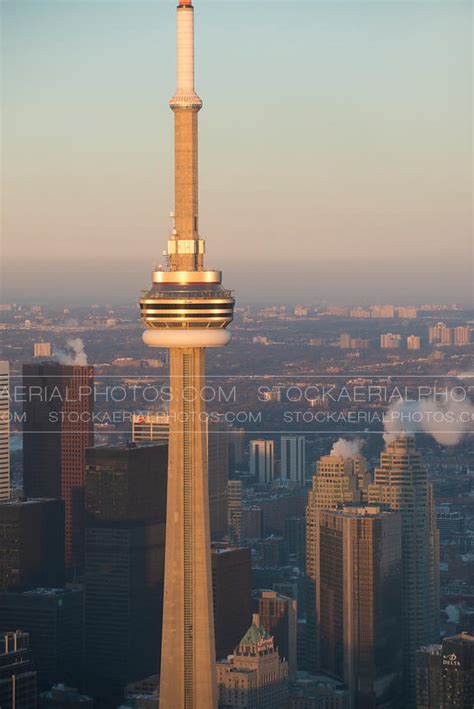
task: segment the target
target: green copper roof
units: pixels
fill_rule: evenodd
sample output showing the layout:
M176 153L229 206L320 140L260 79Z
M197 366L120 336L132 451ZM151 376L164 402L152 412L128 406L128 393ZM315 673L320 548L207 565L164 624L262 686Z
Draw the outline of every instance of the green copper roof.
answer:
M254 645L258 644L261 639L267 639L271 637L265 630L262 626L258 626L253 623L252 624L243 637L239 644Z

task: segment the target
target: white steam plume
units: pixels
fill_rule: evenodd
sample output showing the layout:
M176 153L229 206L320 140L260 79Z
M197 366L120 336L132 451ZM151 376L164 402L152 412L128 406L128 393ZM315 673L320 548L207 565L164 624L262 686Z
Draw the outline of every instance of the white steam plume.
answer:
M450 604L446 606L445 611L449 621L455 624L458 624L460 620L460 611L458 607L454 605Z
M82 366L87 365L87 355L84 349L84 344L81 338L69 338L66 342L67 351L60 350L55 353L60 364L69 365L78 365Z
M433 399L428 399L417 402L398 401L390 407L384 418L384 426L385 430L384 439L386 443L392 442L398 433L416 433L421 432L429 434L440 444L444 446L453 446L459 443L465 435L472 433L474 429L474 407L469 400L457 401L451 397L449 401L437 401Z
M336 456L345 459L360 455L362 446L364 442L361 439L347 440L343 438L340 438L334 443L330 453L331 456Z

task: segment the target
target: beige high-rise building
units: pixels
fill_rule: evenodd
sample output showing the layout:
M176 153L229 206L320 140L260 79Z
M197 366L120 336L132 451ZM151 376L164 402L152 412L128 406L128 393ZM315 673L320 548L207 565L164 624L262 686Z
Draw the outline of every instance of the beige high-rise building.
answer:
M226 330L233 318L234 298L222 285L221 272L204 268L204 242L199 231L198 206L198 114L203 104L194 88L194 10L191 0L179 0L177 11L177 90L170 102L174 114L175 134L175 207L164 267L157 267L152 276L152 286L140 301L142 318L148 328L142 338L149 347L169 348L171 399L169 409L170 420L162 656L160 678L160 709L216 709L217 703L211 569L209 512L207 418L201 389L205 384L205 348L226 345L231 337Z
M414 435L400 434L387 444L380 457L380 465L375 471L375 481L369 488L369 503L382 505L400 513L402 521L403 634L404 682L407 690L406 707L413 706L415 700L416 650L420 646L438 642L440 630L439 623L439 534L437 528L432 486L428 481L428 473L417 450Z
M383 333L380 338L380 345L382 349L399 349L401 345L402 338L400 334L388 333Z
M471 334L471 328L467 326L459 326L454 329L454 344L457 346L465 346L470 344Z
M331 510L318 510L316 514L316 601L319 642L319 669L346 682L350 690L353 709L370 709L384 703L388 706L399 698L401 674L401 517L393 512L384 512L378 507L363 506Z
M323 456L317 461L316 472L312 481L312 488L309 492L306 510L306 571L308 579L308 657L312 672L317 670L318 656L316 614L316 598L315 593L317 578L317 539L318 511L324 509L335 509L346 504L360 504L367 499L367 491L370 480L370 475L365 458L360 455L345 457L334 455Z
M448 346L453 344L453 332L452 328L448 327L445 322L438 322L437 324L429 327L429 344L438 344Z
M217 677L219 697L219 706L241 709L287 709L288 697L288 663L281 659L275 646L273 637L262 627L259 615L254 613L252 624L238 645L233 655L229 655L226 660L222 660L217 663Z

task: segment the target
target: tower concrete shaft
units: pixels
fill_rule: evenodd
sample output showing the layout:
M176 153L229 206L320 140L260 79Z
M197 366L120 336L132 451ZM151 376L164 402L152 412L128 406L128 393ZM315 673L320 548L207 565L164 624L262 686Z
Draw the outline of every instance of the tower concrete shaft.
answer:
M207 458L207 427L204 407L199 393L204 383L204 349L195 347L187 348L172 348L170 352L170 370L172 397L170 408L169 464L168 475L165 573L163 628L160 692L160 708L165 709L213 709L216 705L216 682L209 516Z
M234 300L231 293L222 287L220 272L203 269L204 243L198 232L198 113L203 103L194 90L194 11L191 0L180 0L177 10L177 89L170 103L175 121L175 211L173 215L173 230L168 241L167 269L158 268L153 272L151 289L145 292L140 302L142 318L148 329L142 337L148 346L170 348L171 399L169 415L169 447L162 652L160 682L160 709L217 709L217 697L212 592L207 449L207 421L204 403L200 394L205 383L205 348L225 345L231 338L225 329L233 319Z

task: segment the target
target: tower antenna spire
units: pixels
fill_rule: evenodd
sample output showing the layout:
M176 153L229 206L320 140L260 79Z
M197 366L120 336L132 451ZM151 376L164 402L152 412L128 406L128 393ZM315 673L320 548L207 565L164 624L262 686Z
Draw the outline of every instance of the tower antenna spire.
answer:
M160 676L160 709L217 709L217 701L210 545L207 455L207 419L203 397L186 397L185 392L200 390L205 384L205 348L224 346L231 337L226 328L233 319L234 298L222 285L221 272L204 269L204 242L199 235L198 214L198 114L203 104L194 87L194 9L191 0L180 0L177 9L177 87L170 103L174 116L175 148L175 202L172 232L168 241L166 270L155 269L152 275L152 286L140 301L142 319L147 328L143 335L144 343L151 347L169 348L171 390L169 444L164 598L161 671Z

